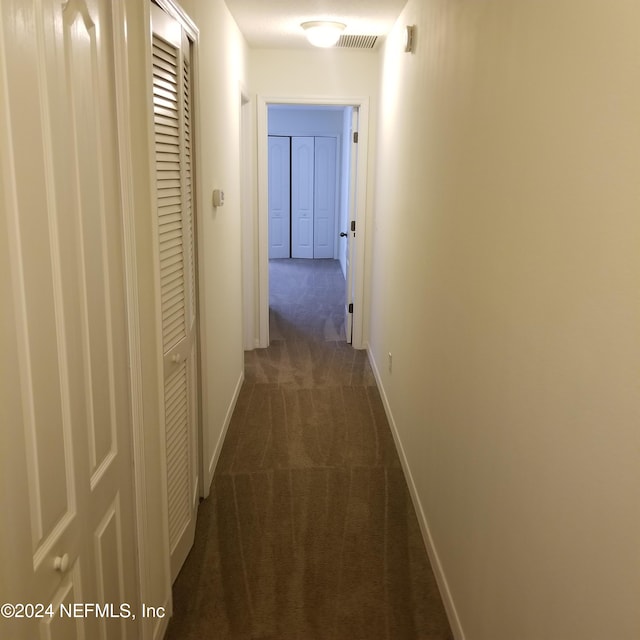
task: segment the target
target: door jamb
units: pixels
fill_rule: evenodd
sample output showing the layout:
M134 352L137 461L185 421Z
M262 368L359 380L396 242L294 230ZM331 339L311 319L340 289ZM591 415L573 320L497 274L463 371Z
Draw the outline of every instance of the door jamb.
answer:
M150 483L161 482L162 503L166 503L166 492L165 473L159 479L152 475L150 460L146 445L145 386L143 371L143 351L140 326L143 313L139 298L140 275L137 247L135 192L132 163L130 106L131 100L128 60L131 52L127 34L128 18L125 0L113 1L115 74L116 78L116 119L122 203L123 252L127 321L128 356L130 371L129 385L131 406L131 444L137 567L138 597L141 603L149 601L150 586L148 566L154 560L147 553L150 535L149 526L148 494ZM163 636L168 621L162 620L154 621L150 618L141 622L139 631L142 640ZM169 615L172 611L168 535L162 537L164 573L167 578L163 591L169 598L164 604ZM150 24L149 6L145 3L143 11L143 24ZM151 49L150 36L145 29L145 52ZM166 508L162 508L162 516L167 520ZM147 58L145 65L152 66Z

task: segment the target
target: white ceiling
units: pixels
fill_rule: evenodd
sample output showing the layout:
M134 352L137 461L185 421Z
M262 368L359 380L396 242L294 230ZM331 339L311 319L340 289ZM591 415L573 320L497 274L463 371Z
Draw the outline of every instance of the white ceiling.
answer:
M290 48L295 49L312 48L305 39L300 24L305 21L327 19L346 23L345 35L374 35L383 36L388 33L406 3L406 0L224 0L251 48Z

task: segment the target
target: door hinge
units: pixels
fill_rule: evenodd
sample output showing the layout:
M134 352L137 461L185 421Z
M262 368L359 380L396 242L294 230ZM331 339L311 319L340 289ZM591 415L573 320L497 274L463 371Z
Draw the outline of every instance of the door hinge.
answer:
M350 303L348 306L348 312L352 314L353 312L353 303Z
M359 136L358 131L354 131L353 134L353 142L357 144Z
M356 221L352 219L350 228L352 232L355 232L356 230Z

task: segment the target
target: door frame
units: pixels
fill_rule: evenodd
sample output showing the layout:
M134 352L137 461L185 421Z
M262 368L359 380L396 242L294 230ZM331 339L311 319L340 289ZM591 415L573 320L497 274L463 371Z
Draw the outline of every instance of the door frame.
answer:
M149 602L150 584L148 578L148 565L152 561L147 551L150 536L149 527L150 515L147 508L149 484L158 480L149 474L149 463L145 448L145 395L143 377L143 352L140 323L143 314L138 293L140 282L136 234L135 207L135 192L130 131L132 126L129 111L131 101L128 60L130 48L127 38L127 13L123 1L113 2L117 118L118 139L123 219L123 250L127 315L127 336L129 347L132 467L138 586L140 602ZM164 624L158 626L145 619L139 625L142 640L155 637L166 628ZM168 578L162 589L168 594L167 607L171 611L171 587ZM168 548L168 538L162 541L162 548L168 552L165 564L165 576L169 577ZM161 483L161 495L165 503L166 483ZM145 4L145 24L149 19L148 8ZM163 508L162 513L165 520L166 514Z
M364 282L366 242L367 168L369 117L369 97L323 97L303 96L281 97L257 96L258 216L258 250L257 254L258 290L258 327L257 343L260 348L269 347L269 280L268 201L268 107L272 105L308 105L353 107L359 109L359 132L357 154L357 164L358 168L355 185L350 185L350 189L355 189L355 209L354 218L357 222L357 229L355 237L355 264L351 265L354 286L353 340L352 347L360 349L366 348L364 337Z

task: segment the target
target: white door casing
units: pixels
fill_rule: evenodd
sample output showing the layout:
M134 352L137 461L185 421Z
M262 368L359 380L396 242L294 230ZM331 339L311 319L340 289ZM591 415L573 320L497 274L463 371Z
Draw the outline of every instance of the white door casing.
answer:
M61 618L59 604L77 602L127 604L137 613L135 540L133 520L130 431L131 415L123 261L122 203L117 141L114 33L114 3L109 0L3 0L0 28L1 103L3 208L2 235L10 267L8 310L14 313L3 322L3 340L13 340L8 359L13 365L12 394L2 400L10 420L3 428L3 471L11 480L11 491L2 494L2 505L11 504L10 531L2 534L2 602L52 603L53 616L0 621L2 637L72 640L76 638L136 638L139 626L133 619L96 616Z
M193 543L199 497L198 428L198 406L197 317L193 166L193 112L190 43L185 31L179 23L155 5L151 5L152 31L154 133L157 206L159 270L164 372L164 400L169 531L172 581L176 578Z
M269 136L269 259L291 258L291 194L290 190L291 182L291 159L290 155L291 138L283 136Z
M337 137L315 137L314 173L314 199L313 222L314 233L313 238L313 258L334 258L336 243L336 229L335 222L337 186Z

